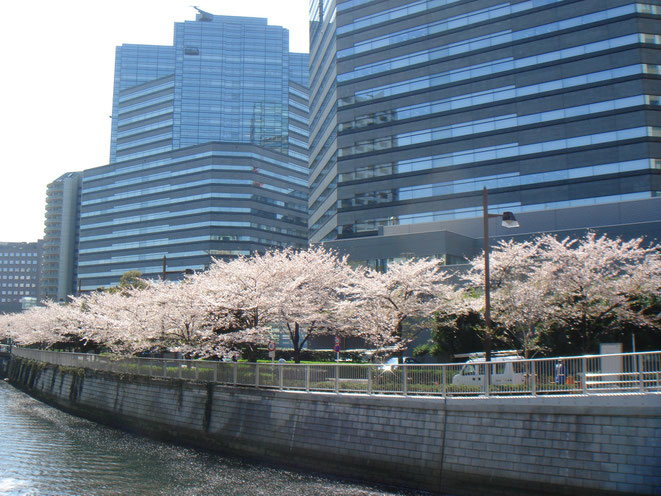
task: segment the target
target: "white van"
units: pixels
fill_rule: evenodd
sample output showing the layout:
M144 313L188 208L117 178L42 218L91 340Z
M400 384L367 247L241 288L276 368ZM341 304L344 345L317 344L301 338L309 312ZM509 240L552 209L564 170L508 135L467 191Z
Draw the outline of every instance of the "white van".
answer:
M495 386L508 385L525 385L526 377L525 363L520 356L499 356L495 353L491 361L491 370L490 383ZM459 373L452 377L452 385L476 386L480 386L484 385L485 377L485 369L486 365L483 353L481 356L471 359L465 363Z

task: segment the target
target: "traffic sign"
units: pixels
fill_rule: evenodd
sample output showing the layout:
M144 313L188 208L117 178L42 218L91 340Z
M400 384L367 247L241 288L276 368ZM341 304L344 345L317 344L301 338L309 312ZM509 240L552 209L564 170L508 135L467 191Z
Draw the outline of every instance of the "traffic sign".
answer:
M334 348L334 351L337 353L341 352L340 351L340 345L338 344L336 344Z
M267 346L267 348L269 352L274 352L276 349L276 343L272 341L270 341Z
M340 337L336 336L335 339L335 345L336 347L340 345L341 341L340 342Z

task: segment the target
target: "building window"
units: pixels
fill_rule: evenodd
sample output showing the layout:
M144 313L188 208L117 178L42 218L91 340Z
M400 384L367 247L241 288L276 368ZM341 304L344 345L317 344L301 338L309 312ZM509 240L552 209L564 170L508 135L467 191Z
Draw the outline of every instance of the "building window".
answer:
M650 74L657 74L657 75L661 74L661 65L647 64L645 64L645 73Z

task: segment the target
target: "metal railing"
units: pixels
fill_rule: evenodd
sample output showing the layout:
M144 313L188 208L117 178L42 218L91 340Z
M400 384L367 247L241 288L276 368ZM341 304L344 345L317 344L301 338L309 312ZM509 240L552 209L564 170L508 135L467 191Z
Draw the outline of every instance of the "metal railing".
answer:
M83 368L114 373L189 380L239 386L288 390L348 393L441 396L485 396L562 394L643 393L661 391L661 351L653 352L536 359L530 360L516 359L496 360L491 362L477 361L455 364L408 364L396 365L331 363L327 364L259 363L149 358L116 359L108 356L62 352L45 351L13 347L12 355L61 366Z

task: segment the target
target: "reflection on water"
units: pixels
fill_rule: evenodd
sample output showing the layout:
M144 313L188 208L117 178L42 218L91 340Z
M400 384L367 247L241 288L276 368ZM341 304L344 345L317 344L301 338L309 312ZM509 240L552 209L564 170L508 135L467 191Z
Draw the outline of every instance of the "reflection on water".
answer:
M166 444L135 436L69 415L40 403L0 380L0 496L49 496L72 495L96 496L117 495L166 495L170 496L217 495L255 496L260 495L345 496L419 495L424 493L401 491L364 486L257 464Z

